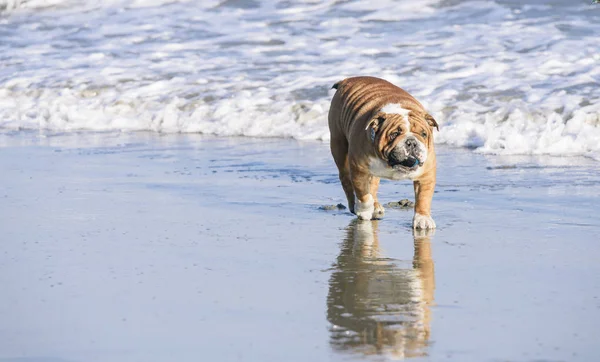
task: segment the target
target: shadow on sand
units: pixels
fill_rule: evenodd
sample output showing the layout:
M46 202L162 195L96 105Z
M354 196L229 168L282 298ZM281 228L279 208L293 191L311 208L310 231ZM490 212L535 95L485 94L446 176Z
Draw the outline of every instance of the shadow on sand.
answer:
M349 225L329 283L329 291L327 301L327 319L332 325L330 329L330 342L334 350L365 355L384 355L390 358L399 359L422 356L426 356L430 333L430 310L434 297L434 265L431 254L431 239L434 231L415 231L413 235L414 251L411 268L409 261L402 265L402 261L385 258L380 249L378 236L379 228L379 221L362 221L354 219Z

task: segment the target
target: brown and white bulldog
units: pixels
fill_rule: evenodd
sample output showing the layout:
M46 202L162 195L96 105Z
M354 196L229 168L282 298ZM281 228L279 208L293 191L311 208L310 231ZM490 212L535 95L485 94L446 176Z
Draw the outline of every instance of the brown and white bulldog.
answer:
M433 139L433 128L438 128L436 121L415 98L402 89L384 80L372 77L355 77L342 80L332 86L337 90L332 100L329 116L330 142L332 155L339 170L339 177L348 201L349 210L361 219L368 220L383 216L384 210L376 197L381 177L394 180L410 179L414 182L415 200L415 212L412 223L414 229L432 229L436 227L430 212L436 179L436 158Z

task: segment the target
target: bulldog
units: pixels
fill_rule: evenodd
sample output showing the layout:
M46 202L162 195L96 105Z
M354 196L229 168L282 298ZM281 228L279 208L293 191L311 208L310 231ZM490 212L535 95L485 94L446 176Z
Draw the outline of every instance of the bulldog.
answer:
M402 89L384 80L372 77L351 77L335 83L332 88L336 89L328 115L331 152L339 171L339 177L347 199L350 211L361 219L368 220L383 217L384 209L378 201L377 196L380 178L395 180L409 179L413 181L416 202L412 224L414 229L432 229L437 226L431 216L430 209L436 181L436 158L433 139L433 128L439 129L436 121L415 98Z

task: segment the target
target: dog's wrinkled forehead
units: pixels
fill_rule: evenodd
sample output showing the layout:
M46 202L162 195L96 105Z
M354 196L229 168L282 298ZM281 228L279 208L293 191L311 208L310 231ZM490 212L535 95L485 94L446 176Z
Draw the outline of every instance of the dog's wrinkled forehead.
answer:
M377 111L375 116L367 125L365 129L370 131L369 135L372 142L375 143L377 137L387 133L391 129L400 127L403 128L405 133L410 132L410 125L409 118L410 110L404 109L398 104L387 104Z
M409 133L411 130L411 124L418 124L427 130L431 128L438 128L437 123L433 117L427 113L423 113L404 108L401 104L395 103L388 103L378 110L377 114L381 116L381 121L377 125L377 131L384 131L387 129L394 128L399 126L402 127L404 132Z
M410 110L402 108L402 106L394 103L390 103L381 108L379 111L380 114L385 114L385 121L383 124L379 124L378 130L383 131L389 128L394 128L399 126L403 128L405 132L410 132ZM371 137L374 137L373 133Z
M396 114L402 116L404 120L405 120L408 125L409 121L409 118L410 110L404 109L401 105L393 103L390 103L381 108L380 112L388 114Z

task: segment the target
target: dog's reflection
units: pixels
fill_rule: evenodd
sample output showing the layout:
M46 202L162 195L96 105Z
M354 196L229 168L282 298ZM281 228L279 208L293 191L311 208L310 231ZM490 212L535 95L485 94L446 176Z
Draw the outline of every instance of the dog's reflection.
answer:
M327 302L327 319L331 323L330 336L332 346L335 350L372 354L378 354L398 359L419 356L425 356L430 334L430 306L433 301L435 284L434 279L434 265L431 256L431 245L430 241L433 231L414 231L414 254L412 260L403 261L386 258L380 253L378 234L378 221L353 220L349 227L329 283L329 292ZM399 240L396 242L411 242L408 240Z

